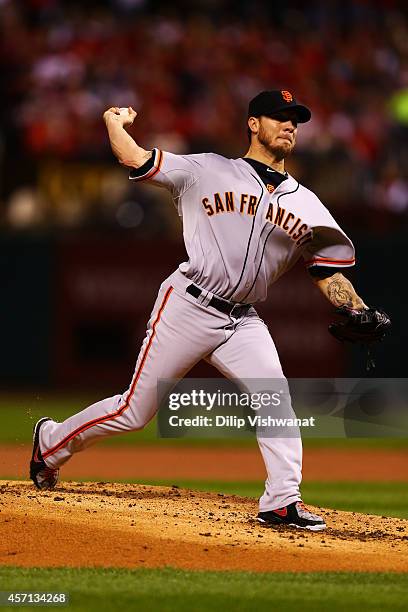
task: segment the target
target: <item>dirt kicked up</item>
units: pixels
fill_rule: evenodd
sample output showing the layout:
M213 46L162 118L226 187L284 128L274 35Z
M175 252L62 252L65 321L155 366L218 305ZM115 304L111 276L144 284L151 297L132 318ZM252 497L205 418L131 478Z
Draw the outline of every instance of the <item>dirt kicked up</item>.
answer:
M112 567L159 567L170 566L188 569L273 571L408 571L408 520L309 507L324 516L329 529L316 533L290 528L262 528L255 520L257 505L255 500L229 495L184 490L177 487L158 487L128 484L96 483L63 483L54 491L37 492L29 482L0 481L0 521L1 525L0 564L26 567L89 566Z

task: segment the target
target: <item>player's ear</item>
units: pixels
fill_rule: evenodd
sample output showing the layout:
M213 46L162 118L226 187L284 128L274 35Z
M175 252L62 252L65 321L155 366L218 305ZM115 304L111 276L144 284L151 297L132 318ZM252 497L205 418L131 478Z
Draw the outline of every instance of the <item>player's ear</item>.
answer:
M248 136L250 137L251 134L257 134L259 130L259 124L260 126L259 119L256 117L249 117L247 122L248 126Z

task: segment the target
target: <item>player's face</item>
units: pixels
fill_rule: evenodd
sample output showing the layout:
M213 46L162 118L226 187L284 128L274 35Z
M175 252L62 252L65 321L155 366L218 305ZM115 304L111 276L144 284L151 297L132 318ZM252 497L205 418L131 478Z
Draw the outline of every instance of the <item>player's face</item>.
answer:
M270 117L264 116L259 117L259 130L257 136L260 143L279 161L287 157L292 151L296 143L297 125L297 115L292 111L284 111L286 112L277 113Z

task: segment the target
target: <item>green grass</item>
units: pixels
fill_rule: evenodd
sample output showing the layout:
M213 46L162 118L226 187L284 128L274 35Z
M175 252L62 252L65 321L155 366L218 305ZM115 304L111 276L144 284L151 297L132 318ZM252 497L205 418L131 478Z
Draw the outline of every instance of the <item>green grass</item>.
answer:
M1 418L0 443L7 443L22 444L31 442L32 428L35 422L42 416L50 416L58 421L62 421L101 398L96 395L55 395L49 394L41 395L27 394L0 394L0 412ZM125 446L151 444L157 444L169 446L202 446L218 447L222 446L237 447L256 447L256 439L233 439L224 438L208 439L192 438L162 439L158 438L155 418L144 430L112 437L100 443L107 446ZM333 448L377 448L408 449L408 438L355 438L347 439L339 437L330 438L304 438L304 448L316 448L329 446Z
M337 483L305 482L302 486L303 497L309 503L335 509L403 518L408 518L408 483L395 483L341 482Z
M43 416L49 416L60 422L85 408L97 400L97 397L85 396L78 397L70 396L63 398L59 396L29 396L1 395L0 400L0 412L1 418L0 443L12 443L19 444L32 442L32 429L37 420ZM122 436L111 438L103 444L114 445L127 445L157 442L156 427L155 422L151 422L148 427L139 432L132 432Z
M49 569L35 569L6 567L0 569L0 590L68 592L70 596L69 610L114 611L119 609L170 612L199 612L228 609L234 612L271 610L323 612L360 611L364 609L371 611L393 611L406 610L408 605L407 592L408 583L407 576L402 574L366 573L339 573L327 572L306 574L290 573L269 573L185 571L171 568L126 570L112 569L73 569L69 568ZM4 610L16 609L5 606Z

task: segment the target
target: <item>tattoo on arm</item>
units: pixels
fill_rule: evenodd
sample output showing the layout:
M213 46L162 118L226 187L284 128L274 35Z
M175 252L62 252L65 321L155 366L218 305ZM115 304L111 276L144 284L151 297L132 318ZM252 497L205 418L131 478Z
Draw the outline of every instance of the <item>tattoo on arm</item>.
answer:
M327 292L329 300L337 307L345 306L351 308L357 308L359 309L364 307L364 303L356 293L350 281L341 274L336 272L330 279L327 286Z
M339 280L332 280L328 285L328 295L331 302L336 306L346 306L351 308L353 304L352 298L352 294L347 289Z

